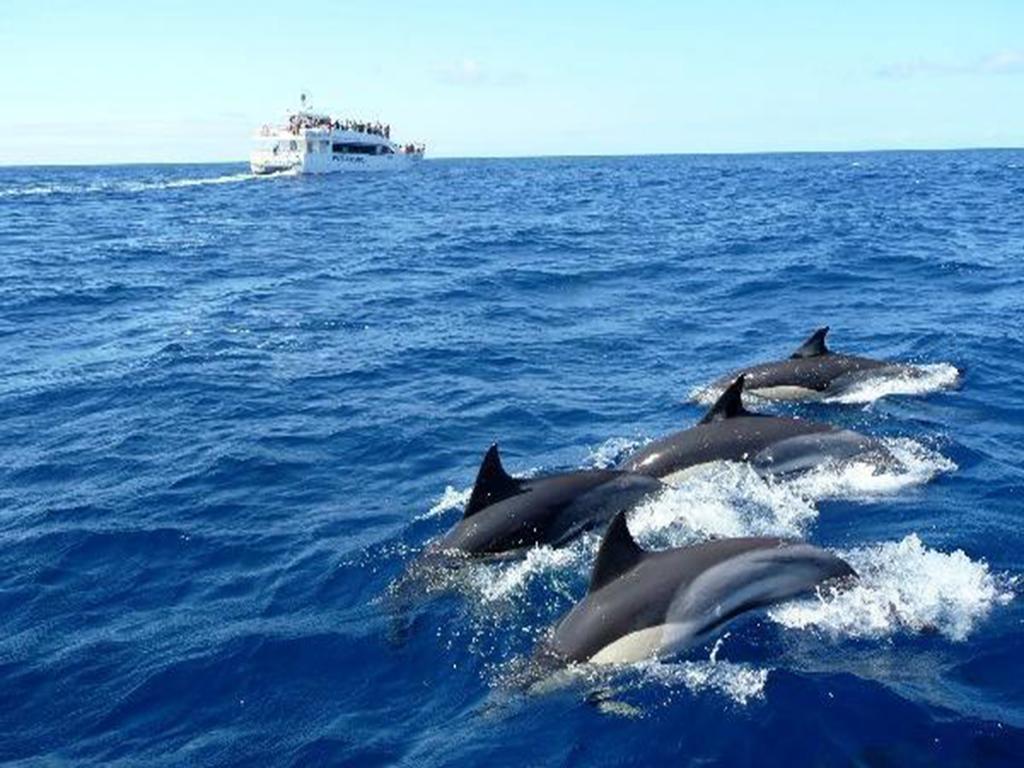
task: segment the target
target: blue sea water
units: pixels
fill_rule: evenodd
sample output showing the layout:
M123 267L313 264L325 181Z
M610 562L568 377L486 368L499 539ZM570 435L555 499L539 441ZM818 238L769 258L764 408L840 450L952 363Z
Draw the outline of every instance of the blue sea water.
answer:
M1024 572L1024 150L971 152L428 161L407 174L251 178L242 165L0 169L0 761L34 765L1019 765L1024 754L1024 610L1018 581ZM584 675L558 687L524 689L517 675L538 637L584 592L596 537L421 583L403 577L425 543L455 523L483 452L494 439L516 473L608 464L646 440L694 422L706 406L693 401L701 385L739 365L788 354L813 328L827 323L835 349L926 365L923 380L879 382L839 402L755 407L827 420L883 437L905 461L898 474L863 466L827 469L796 481L766 484L737 467L714 467L633 513L630 526L648 547L674 546L713 535L773 533L804 538L848 557L862 575L861 585L740 618L717 640L674 661Z

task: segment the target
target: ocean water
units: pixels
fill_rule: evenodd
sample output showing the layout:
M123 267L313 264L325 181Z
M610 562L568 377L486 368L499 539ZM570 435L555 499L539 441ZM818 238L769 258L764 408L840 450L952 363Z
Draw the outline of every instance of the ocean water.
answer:
M0 760L15 765L937 765L1019 765L1024 751L1024 525L1024 151L431 161L406 174L251 178L243 165L0 169ZM423 546L457 521L483 451L497 439L509 468L525 474L612 463L639 444L698 419L701 386L736 366L787 354L816 326L827 324L834 349L924 365L923 378L877 380L835 402L754 406L834 422L884 438L902 460L901 468L827 467L794 481L765 483L741 466L711 465L632 513L631 526L645 547L675 546L715 535L776 534L803 538L847 556L863 577L853 590L823 593L740 618L712 642L670 662L571 672L556 684L525 687L522 671L536 641L584 591L597 536L420 580L406 574Z

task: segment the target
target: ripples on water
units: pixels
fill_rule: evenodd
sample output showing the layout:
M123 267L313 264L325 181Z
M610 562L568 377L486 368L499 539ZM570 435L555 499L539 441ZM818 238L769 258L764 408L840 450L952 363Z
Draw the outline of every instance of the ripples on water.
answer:
M1020 657L1022 551L1024 218L1021 152L981 152L427 162L410 175L252 179L240 165L0 170L0 759L153 764L540 764L731 760L761 763L1014 764L1024 748L1024 671ZM545 693L525 694L515 686L515 670L545 630L584 590L597 536L514 560L471 565L412 595L395 588L424 543L456 521L483 450L495 438L518 473L607 464L649 439L694 422L704 407L688 400L723 371L789 350L822 323L833 326L833 348L931 366L923 379L877 382L834 403L759 405L880 435L904 462L898 475L857 465L829 468L792 482L763 483L742 467L712 466L634 512L631 525L647 547L675 546L710 535L769 533L803 537L847 556L864 578L850 593L824 593L735 623L724 637L676 662L597 672Z

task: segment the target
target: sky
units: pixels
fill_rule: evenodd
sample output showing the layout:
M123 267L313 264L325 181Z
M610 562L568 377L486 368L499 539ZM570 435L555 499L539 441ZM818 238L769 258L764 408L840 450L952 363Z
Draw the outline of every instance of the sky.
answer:
M1024 146L1024 0L853 0L608 2L602 0L377 2L309 0L290 2L0 0L0 165L46 163L242 161L260 124L279 121L306 90L318 111L391 123L400 141L423 141L432 157L865 150Z

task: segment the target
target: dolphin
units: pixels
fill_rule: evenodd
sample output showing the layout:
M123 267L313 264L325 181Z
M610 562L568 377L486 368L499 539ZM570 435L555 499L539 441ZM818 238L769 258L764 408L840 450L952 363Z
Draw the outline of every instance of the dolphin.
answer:
M830 328L826 326L816 330L788 359L757 364L734 372L712 383L706 391L718 391L740 375L745 375L747 391L763 398L781 400L800 400L815 399L839 393L867 377L880 374L920 375L920 370L910 365L883 361L830 351L825 340Z
M455 552L473 555L498 555L541 544L560 545L584 530L607 522L617 512L631 508L647 497L663 489L662 483L649 475L609 469L584 470L533 478L514 478L504 471L497 447L494 443L485 454L462 519L429 549L431 553Z
M851 566L837 556L809 544L775 538L726 538L664 551L644 551L629 532L624 513L619 513L612 521L598 551L587 594L561 619L539 648L536 658L547 666L576 663L626 663L673 656L705 641L732 619L745 612L800 596L831 580L857 576Z
M644 473L663 479L677 479L689 469L714 461L737 461L750 463L761 476L790 474L811 469L828 460L843 460L868 454L886 464L894 461L888 450L874 438L821 422L751 413L741 404L746 375L740 375L723 393L697 425L654 441L630 456L618 466L621 470Z

